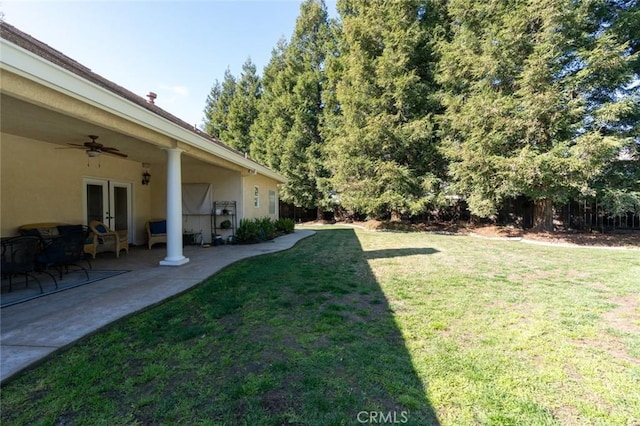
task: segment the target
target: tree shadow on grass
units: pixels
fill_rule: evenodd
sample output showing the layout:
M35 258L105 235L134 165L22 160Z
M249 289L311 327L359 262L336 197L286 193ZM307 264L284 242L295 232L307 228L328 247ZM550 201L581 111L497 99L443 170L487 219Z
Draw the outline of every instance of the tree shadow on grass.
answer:
M423 381L415 369L386 297L368 265L368 259L434 253L433 249L411 248L364 252L354 230L319 230L315 236L301 241L293 249L240 262L217 274L195 289L152 309L119 322L15 380L3 389L3 421L30 421L46 418L36 410L32 418L23 414L24 400L14 404L8 394L28 394L28 404L33 407L48 406L46 420L90 424L106 418L114 424L182 424L186 423L272 425L292 424L307 425L380 424L438 425L439 421L430 403ZM59 402L45 401L55 389L62 389Z

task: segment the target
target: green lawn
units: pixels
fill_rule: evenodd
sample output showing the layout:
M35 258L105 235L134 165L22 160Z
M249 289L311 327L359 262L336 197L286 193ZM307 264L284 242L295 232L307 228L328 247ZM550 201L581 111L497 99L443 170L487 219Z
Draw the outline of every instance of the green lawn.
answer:
M2 387L1 424L51 424L122 425L129 424L274 425L340 425L384 423L409 424L631 425L640 422L640 251L549 247L515 242L430 234L372 232L326 226L288 251L236 263L188 293L141 314L128 318L85 340Z

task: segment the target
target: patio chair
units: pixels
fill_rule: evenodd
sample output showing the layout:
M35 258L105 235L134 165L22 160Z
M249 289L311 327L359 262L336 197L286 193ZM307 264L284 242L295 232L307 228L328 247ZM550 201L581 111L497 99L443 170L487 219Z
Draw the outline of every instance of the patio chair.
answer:
M46 245L42 249L41 253L36 256L36 260L40 271L48 274L53 278L56 288L58 288L58 283L55 277L47 269L54 268L57 270L60 281L63 277L63 273L69 273L69 268L73 266L80 269L85 273L87 280L89 279L88 271L78 263L81 261L87 261L84 251L84 245L86 237L81 225L67 225L59 227L59 235L46 241Z
M147 235L148 245L149 251L155 243L167 243L166 224L166 219L152 219L148 221L145 225Z
M90 269L93 269L90 261L86 254L86 245L90 239L94 239L92 231L86 226L80 225L58 225L59 234L65 239L67 244L66 259L68 266L77 263L75 262L86 261L88 264ZM74 265L83 269L80 265Z
M3 277L7 277L9 281L9 291L12 291L12 277L16 275L25 275L26 285L28 288L29 276L37 282L42 294L43 291L42 286L40 282L32 273L36 271L36 264L35 260L40 242L39 238L35 236L18 236L20 237L4 238L1 242L1 273Z
M95 233L93 233L89 227L83 225L83 229L86 233L86 237L84 245L84 252L89 255L91 255L94 260L96 257L98 245L98 239Z
M128 241L128 230L116 231L110 230L103 222L93 220L89 225L89 227L96 236L98 240L98 245L95 252L115 252L118 259L120 251L124 249L128 253L129 248Z
M37 270L40 272L45 273L52 277L56 290L58 287L58 283L56 277L47 270L52 267L57 268L60 278L62 278L62 269L64 261L64 255L66 248L66 244L63 238L59 237L49 239L45 242L40 251L36 256Z

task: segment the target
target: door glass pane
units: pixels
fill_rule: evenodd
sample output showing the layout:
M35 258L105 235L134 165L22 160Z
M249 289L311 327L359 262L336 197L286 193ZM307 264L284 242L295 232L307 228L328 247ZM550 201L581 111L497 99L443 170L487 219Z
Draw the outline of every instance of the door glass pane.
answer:
M127 187L113 187L114 191L113 210L115 214L115 221L114 225L116 230L128 230L128 218L127 195Z
M104 220L103 215L104 210L103 201L103 185L86 184L87 198L87 224L91 223L91 221L96 220L101 222Z

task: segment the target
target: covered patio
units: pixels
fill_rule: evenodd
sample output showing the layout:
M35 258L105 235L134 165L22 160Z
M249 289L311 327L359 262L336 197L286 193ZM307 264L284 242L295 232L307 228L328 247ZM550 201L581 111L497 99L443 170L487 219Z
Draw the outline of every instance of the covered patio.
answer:
M28 366L38 362L57 350L71 344L76 341L123 317L158 304L195 286L227 266L240 260L264 254L273 253L291 248L299 241L314 234L312 230L296 230L293 234L289 234L264 243L249 245L228 245L205 248L198 246L185 246L184 252L192 261L179 268L159 268L158 263L164 256L164 250L159 247L149 251L146 247L134 247L129 255L123 255L117 260L113 254L106 253L99 255L93 263L94 269L124 269L128 272L109 278L0 309L0 342L1 346L0 381L4 381Z
M1 116L0 155L2 220L0 224L2 237L16 236L21 225L39 223L88 224L95 219L111 229L128 232L128 242L131 246L146 244L145 223L154 218L166 218L166 249L155 265L181 266L190 261L183 252L182 235L189 227L182 208L182 189L184 184L208 184L213 188L211 201L233 201L238 219L268 216L277 219L277 185L285 181L283 177L212 137L198 130L197 125L184 122L156 105L153 92L144 98L108 80L38 40L3 22L0 26L0 46L2 50L0 88ZM215 231L205 225L212 222L206 218L199 221L206 242L210 242Z

